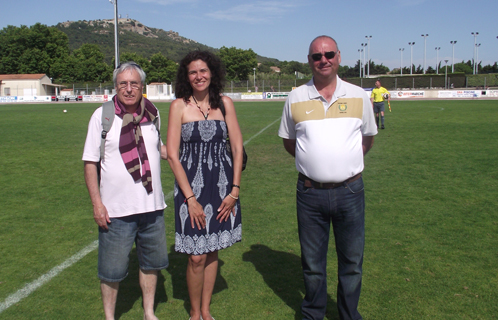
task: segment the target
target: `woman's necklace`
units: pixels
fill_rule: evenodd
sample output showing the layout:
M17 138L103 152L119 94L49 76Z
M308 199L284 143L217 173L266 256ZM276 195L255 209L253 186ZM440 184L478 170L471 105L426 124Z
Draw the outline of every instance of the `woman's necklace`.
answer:
M195 96L192 95L193 98L195 103L199 110L202 114L205 120L207 120L210 110L210 106L208 105L206 114L203 112L196 99Z

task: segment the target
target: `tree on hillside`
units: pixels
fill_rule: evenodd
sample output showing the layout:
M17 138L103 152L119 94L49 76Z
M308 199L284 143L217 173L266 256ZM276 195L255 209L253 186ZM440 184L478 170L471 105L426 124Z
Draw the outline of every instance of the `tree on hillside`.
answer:
M146 75L149 82L165 82L171 84L175 77L178 68L177 64L173 61L164 56L160 53L157 53L152 56L150 61L151 67L150 73Z
M354 67L344 66L340 66L339 69L339 73L338 71L340 77L349 78L359 77L360 73L360 60L357 60L357 61ZM370 61L370 75L378 75L387 74L390 70L390 69L382 64L378 65L376 65L371 59ZM368 67L368 65L365 65L365 73L367 73ZM363 70L362 73L363 75Z
M104 55L100 50L99 46L94 44L84 44L78 49L74 50L66 60L57 62L52 66L52 70L58 80L63 83L72 82L104 82L112 79L112 69L104 60Z
M302 74L311 74L311 70L308 64L307 63L303 63L296 61L284 61L279 64L282 73L287 74L295 74L295 72L298 72Z
M219 55L226 69L226 75L227 80L244 80L248 79L249 74L253 72L253 68L257 67L256 53L251 49L246 50L233 47L229 48L224 46L220 48Z
M462 72L466 74L472 74L473 72L472 66L471 65L469 60L468 63L466 63L462 61L461 63L455 63L454 67L454 71L457 72Z
M498 73L498 63L496 62L492 65L487 65L483 67L482 68L482 73Z
M149 60L140 55L136 53L129 52L125 52L120 54L120 63L122 63L126 62L133 61L139 65L144 71L147 75L146 80L147 83L151 82L148 76L150 74L151 70L151 64ZM114 58L113 60L113 66L114 64Z
M69 48L67 35L53 27L48 27L39 23L28 28L27 26L16 27L10 25L0 31L0 73L9 74L21 74L25 73L30 74L41 73L46 74L50 77L56 76L51 68L55 63L66 60L69 55Z
M426 74L436 74L436 71L432 66L428 66L426 70ZM409 72L409 69L408 70Z

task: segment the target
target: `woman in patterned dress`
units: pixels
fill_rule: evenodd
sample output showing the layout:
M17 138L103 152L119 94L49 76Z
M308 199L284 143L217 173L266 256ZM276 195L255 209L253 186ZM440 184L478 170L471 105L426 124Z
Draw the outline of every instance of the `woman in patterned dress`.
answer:
M239 197L243 151L243 142L232 99L221 95L224 79L224 70L218 57L208 51L192 51L180 63L177 75L175 91L177 99L170 105L167 139L167 158L175 177L175 251L188 254L187 281L191 306L190 315L192 320L211 320L210 304L218 267L218 250L225 248L241 240L241 217ZM233 159L226 153L226 138L229 132Z

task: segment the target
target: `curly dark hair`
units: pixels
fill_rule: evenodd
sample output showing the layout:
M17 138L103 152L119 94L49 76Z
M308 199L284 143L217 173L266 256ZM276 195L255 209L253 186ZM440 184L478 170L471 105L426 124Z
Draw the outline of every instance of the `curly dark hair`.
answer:
M175 94L177 98L183 98L186 103L193 94L193 90L188 79L188 66L192 61L201 60L206 63L211 73L211 81L209 87L209 98L210 108L215 109L221 107L221 95L223 91L225 79L225 69L219 57L212 53L207 51L200 51L196 50L188 53L180 62L176 77Z

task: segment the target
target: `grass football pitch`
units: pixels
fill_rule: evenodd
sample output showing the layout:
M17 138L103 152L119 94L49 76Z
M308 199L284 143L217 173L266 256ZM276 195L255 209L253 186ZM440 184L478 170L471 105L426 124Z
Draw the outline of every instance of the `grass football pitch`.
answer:
M373 149L366 155L364 175L366 194L366 240L363 286L359 309L365 319L498 319L498 204L497 200L498 168L498 100L437 101L392 101L392 112L386 111L385 129L376 136ZM0 105L0 211L0 319L104 319L97 275L97 230L83 176L82 151L90 116L98 104L60 103ZM304 291L302 280L295 208L295 185L297 177L293 159L287 155L277 134L283 102L235 102L249 160L241 185L243 241L220 252L220 267L211 307L215 319L301 319L299 310ZM161 319L188 319L189 304L185 278L187 256L174 252L174 207L172 197L174 179L167 162L162 161L162 181L168 207L165 212L170 267L160 273L156 296L156 315ZM142 311L136 254L132 250L129 275L121 284L116 311L116 319L142 319ZM336 308L336 258L332 236L328 256L328 298L327 319L338 319ZM162 137L165 142L169 103L158 103L162 118Z

